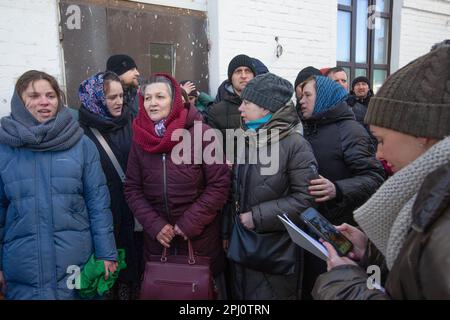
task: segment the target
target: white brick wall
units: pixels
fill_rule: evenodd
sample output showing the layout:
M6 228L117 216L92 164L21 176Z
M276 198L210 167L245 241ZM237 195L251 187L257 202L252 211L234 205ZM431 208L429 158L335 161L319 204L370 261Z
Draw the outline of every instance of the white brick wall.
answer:
M0 7L1 16L0 23L0 72L1 76L0 87L0 117L7 115L10 111L10 100L16 80L24 72L31 69L35 69L44 71L56 77L59 83L63 83L58 31L58 14L56 1L52 0L0 0Z
M336 40L337 0L280 0L276 1L268 0L220 0L213 4L209 3L208 14L209 19L211 48L210 65L210 87L213 95L222 81L227 78L227 69L229 61L236 55L243 53L259 59L266 64L269 70L293 82L301 69L309 65L319 68L327 66L334 66L336 62ZM275 54L276 43L275 36L279 37L279 42L283 47L283 54L278 59Z
M450 0L404 0L403 4L401 22L399 60L399 66L401 67L418 57L428 52L434 43L450 38Z
M142 0L143 2L170 5L200 10L207 10L211 49L209 58L210 86L213 96L219 85L227 76L227 67L231 58L241 53L256 57L265 63L271 71L293 82L299 70L309 65L319 67L334 66L336 57L337 0L176 0ZM0 0L0 10L2 17L0 21L0 73L2 77L0 84L0 117L9 113L10 108L9 103L15 82L22 73L30 69L37 69L45 71L55 76L61 85L64 85L63 67L58 36L58 9L56 0ZM398 54L398 66L401 67L417 57L429 51L432 44L450 37L450 0L403 0L400 23ZM284 48L283 54L278 59L275 55L275 36L279 36L279 42Z

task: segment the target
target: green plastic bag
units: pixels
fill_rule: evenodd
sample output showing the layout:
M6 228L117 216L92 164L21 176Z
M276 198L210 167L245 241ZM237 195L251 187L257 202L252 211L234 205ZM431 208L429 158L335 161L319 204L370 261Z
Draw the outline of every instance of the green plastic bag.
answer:
M79 294L81 298L93 298L98 295L102 296L112 288L118 277L120 271L127 267L125 260L125 249L118 249L118 266L116 272L110 273L107 280L104 279L105 274L105 270L103 260L97 260L94 255L95 254L91 255L80 274L80 287Z

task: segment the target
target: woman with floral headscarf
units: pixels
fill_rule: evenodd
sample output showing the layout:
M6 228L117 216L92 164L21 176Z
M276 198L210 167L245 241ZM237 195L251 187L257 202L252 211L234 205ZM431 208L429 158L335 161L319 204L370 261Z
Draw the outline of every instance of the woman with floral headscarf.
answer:
M135 299L138 291L142 250L142 232L133 232L135 227L133 216L126 202L123 192L123 183L109 156L91 129L95 128L108 144L122 169L125 173L132 139L132 122L133 118L130 108L123 103L123 89L119 78L115 73L106 71L90 77L81 83L79 89L79 98L82 103L79 112L79 122L85 133L95 144L99 152L102 167L108 182L108 187L111 197L111 209L113 216L115 238L118 248L125 248L127 268L120 273L117 283L113 290L113 298L122 300Z

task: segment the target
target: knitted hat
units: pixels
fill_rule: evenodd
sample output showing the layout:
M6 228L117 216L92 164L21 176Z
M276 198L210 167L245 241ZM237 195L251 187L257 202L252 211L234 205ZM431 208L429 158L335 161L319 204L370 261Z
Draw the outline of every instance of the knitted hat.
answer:
M352 84L351 89L353 90L356 84L360 82L366 82L370 90L371 86L370 82L368 78L364 76L358 76L360 77L356 77L352 82Z
M294 90L300 84L310 77L316 75L321 75L321 72L317 69L311 66L308 66L300 71L298 74L294 84Z
M256 75L264 74L269 72L268 68L258 59L256 58L251 58L256 72Z
M287 103L291 98L294 91L291 83L288 81L272 73L265 73L257 76L248 82L241 94L241 99L249 101L263 108L270 110L271 112L275 112L287 104Z
M122 54L117 54L119 55L114 55L110 57L107 61L106 70L114 72L119 76L130 70L134 68L138 68L135 62L130 56Z
M242 54L234 57L230 62L228 68L228 79L231 83L231 79L232 75L237 68L244 66L244 67L248 67L253 73L256 77L256 72L255 67L252 60L249 56Z
M450 46L443 46L413 61L390 76L369 103L369 107L365 119L366 123L390 129L414 136L421 137L441 139L450 134Z
M316 114L326 110L330 109L347 98L348 94L346 90L340 85L327 77L323 76L315 76L316 84L316 100L313 112L313 114Z

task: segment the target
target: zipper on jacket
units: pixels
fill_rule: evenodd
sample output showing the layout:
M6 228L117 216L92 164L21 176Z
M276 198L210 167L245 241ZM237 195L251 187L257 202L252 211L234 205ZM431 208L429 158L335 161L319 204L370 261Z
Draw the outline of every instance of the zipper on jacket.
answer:
M163 168L163 194L164 202L166 213L168 217L169 222L171 222L170 212L169 210L167 192L167 176L166 159L166 155L164 152L162 156Z
M40 225L41 225L40 221L39 210L38 193L37 195L38 190L40 190L37 185L37 160L35 155L34 158L34 185L35 191L34 189L35 199L35 207L36 227L36 231L38 260L38 278L39 288L43 288L43 275L42 256L40 244L41 244ZM39 295L41 295L43 291L39 291Z

